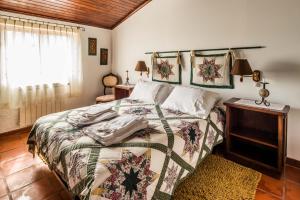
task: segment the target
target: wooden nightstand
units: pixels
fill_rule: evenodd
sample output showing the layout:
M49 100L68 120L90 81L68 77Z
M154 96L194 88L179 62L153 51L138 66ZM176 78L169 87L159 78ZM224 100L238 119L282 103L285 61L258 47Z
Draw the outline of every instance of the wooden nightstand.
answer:
M241 99L233 98L223 103L226 105L226 157L239 163L263 172L275 177L280 177L282 172L283 172L286 158L287 119L290 107L286 105L282 106L282 110L273 110L267 107L263 108L254 105L250 106L246 104L241 104L237 102Z
M124 98L129 97L134 87L134 85L116 85L115 88L115 98L116 100Z

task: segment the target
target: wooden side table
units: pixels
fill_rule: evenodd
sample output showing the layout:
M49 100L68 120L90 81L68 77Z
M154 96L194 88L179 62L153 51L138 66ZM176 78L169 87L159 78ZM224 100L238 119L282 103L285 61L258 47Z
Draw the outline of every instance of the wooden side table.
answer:
M134 87L134 85L116 85L115 88L115 98L116 100L124 98L129 97Z
M241 99L233 98L223 103L226 105L226 157L239 163L263 172L275 177L279 178L284 170L286 156L287 130L287 118L290 107L286 105L282 105L282 109L277 109L275 110L267 107L263 108L253 105L253 106L237 103Z

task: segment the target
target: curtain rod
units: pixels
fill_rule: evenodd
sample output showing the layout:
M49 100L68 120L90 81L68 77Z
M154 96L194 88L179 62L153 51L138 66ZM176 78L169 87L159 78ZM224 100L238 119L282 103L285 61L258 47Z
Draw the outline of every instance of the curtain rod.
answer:
M212 51L229 50L233 50L250 49L254 49L265 48L265 46L247 46L243 47L238 47L226 48L222 48L206 49L202 49L194 50L195 52L200 51ZM182 50L178 51L159 51L155 53L176 53L180 52L181 53L186 52L190 52L193 50ZM147 52L144 54L152 54L155 52Z
M42 21L40 20L30 19L22 17L17 17L1 14L0 13L0 17L9 19L14 20L16 20L26 22L32 22L38 24L49 25L53 25L55 26L69 28L67 27L76 28L80 30L85 31L85 28L80 26L65 25L63 24L48 22Z

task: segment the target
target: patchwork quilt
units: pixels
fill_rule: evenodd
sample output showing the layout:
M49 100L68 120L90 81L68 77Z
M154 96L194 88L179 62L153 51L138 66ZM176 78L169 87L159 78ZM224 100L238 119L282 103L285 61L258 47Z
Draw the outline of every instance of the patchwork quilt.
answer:
M66 111L42 117L35 123L28 139L29 150L41 156L51 169L56 171L67 184L73 194L79 196L82 200L109 199L171 199L173 192L180 182L193 172L199 163L211 152L213 147L223 141L223 114L217 107L212 111L207 119L201 119L178 111L161 109L159 105L150 104L126 99L111 102L114 108L121 116L123 113L143 116L149 120L149 126L131 136L121 143L108 146L101 145L84 133L87 127L75 127L66 121L68 114L72 111ZM85 107L80 110L89 109Z

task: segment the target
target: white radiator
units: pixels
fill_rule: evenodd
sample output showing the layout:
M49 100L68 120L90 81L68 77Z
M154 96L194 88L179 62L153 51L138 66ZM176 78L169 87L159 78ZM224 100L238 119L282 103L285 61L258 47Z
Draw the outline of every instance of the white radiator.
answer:
M28 106L22 106L24 107L20 108L19 116L20 128L25 127L33 125L36 120L40 117L53 113L63 111L63 105L62 101L54 101L50 102L45 102Z

